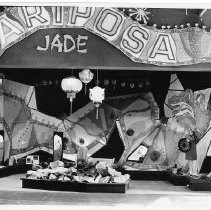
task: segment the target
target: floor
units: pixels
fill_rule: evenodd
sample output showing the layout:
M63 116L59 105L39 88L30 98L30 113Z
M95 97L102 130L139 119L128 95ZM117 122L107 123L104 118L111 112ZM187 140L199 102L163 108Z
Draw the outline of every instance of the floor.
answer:
M63 205L69 205L77 207L92 207L96 206L111 207L121 207L119 208L130 206L151 209L159 207L159 209L179 208L194 209L201 209L203 208L210 209L211 201L211 192L195 192L190 190L184 186L174 186L167 181L138 181L132 180L126 194L98 193L89 193L67 192L48 191L44 190L27 189L23 189L21 185L22 184L20 178L24 177L24 174L19 174L1 178L0 179L0 205Z

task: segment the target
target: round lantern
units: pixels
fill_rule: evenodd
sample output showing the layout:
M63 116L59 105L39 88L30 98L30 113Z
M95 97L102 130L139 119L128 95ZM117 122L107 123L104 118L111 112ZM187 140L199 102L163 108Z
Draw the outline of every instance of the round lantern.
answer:
M141 88L143 88L143 83L139 83L138 87Z
M112 80L112 84L114 85L114 89L115 91L115 86L117 83L117 81L116 80Z
M126 83L124 82L123 83L122 81L121 86L123 89L126 85Z
M134 88L135 86L135 84L134 83L130 83L130 88Z
M93 79L94 75L89 69L85 69L79 73L79 77L82 82L85 83L85 93L86 95L87 84Z
M105 86L109 85L109 80L107 79L104 80L104 84Z
M82 86L82 82L78 79L72 76L73 77L69 77L62 80L61 85L62 89L67 93L67 98L71 99L70 100L71 105L70 108L70 115L72 112L72 102L76 95L80 90L81 92Z
M101 104L105 97L105 89L102 88L98 86L93 87L95 88L89 89L90 91L89 96L90 100L92 100L95 105L97 109L96 115L96 119L98 119L98 109L100 104Z

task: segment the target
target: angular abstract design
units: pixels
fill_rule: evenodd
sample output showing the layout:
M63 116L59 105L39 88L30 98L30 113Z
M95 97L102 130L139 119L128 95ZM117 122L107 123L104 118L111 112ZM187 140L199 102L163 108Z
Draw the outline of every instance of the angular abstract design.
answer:
M78 140L82 137L85 141L85 145L88 149L88 153L90 156L96 152L106 144L110 134L113 126L115 122L115 108L113 108L105 104L102 104L99 108L99 116L97 120L96 117L96 110L95 105L91 102L85 106L72 114L71 116L67 117L64 121L64 126L66 130L66 134L69 139L71 143L70 142L67 146L67 152L72 153L73 156L75 154L75 150L71 149L72 144L76 144L75 145L77 151L78 145Z
M62 125L62 121L53 117L48 116L36 110L36 106L35 87L26 85L8 80L3 80L1 101L3 109L2 119L3 123L4 133L4 146L3 150L4 156L4 161L8 161L13 159L17 159L40 150L44 149L44 150L52 153L53 144L52 140L53 132L59 130L65 131Z

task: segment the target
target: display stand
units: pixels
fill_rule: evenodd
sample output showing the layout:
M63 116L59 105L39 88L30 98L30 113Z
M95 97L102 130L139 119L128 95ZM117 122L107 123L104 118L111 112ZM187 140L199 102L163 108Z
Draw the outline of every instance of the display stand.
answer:
M168 179L168 175L166 171L152 170L141 170L143 171L137 170L125 170L121 172L124 174L128 174L130 175L130 179L133 180L150 180L163 181L167 181Z
M172 173L172 171L169 171L167 172L169 177L169 182L175 186L186 186L189 182L189 181L188 177L184 175L180 175Z
M188 177L189 181L189 184L186 186L190 189L194 191L211 191L211 180L207 179L196 179L192 177Z
M0 178L16 174L20 174L25 173L29 170L31 170L32 166L33 165L14 165L10 166L6 166L2 168L0 168Z
M25 178L21 178L22 182L22 188L42 189L45 190L64 191L86 192L92 192L111 193L125 193L126 191L129 187L129 181L125 183L82 183L66 181L49 180L29 179Z

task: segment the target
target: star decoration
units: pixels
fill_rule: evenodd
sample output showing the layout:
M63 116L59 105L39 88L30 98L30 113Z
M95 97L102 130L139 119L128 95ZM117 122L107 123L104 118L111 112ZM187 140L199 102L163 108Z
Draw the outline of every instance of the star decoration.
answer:
M135 18L136 20L141 22L142 21L145 23L143 24L147 24L147 20L149 20L149 17L146 15L148 15L151 13L146 11L148 9L146 8L132 8L134 9L129 9L129 14L130 12L129 16L135 16Z

